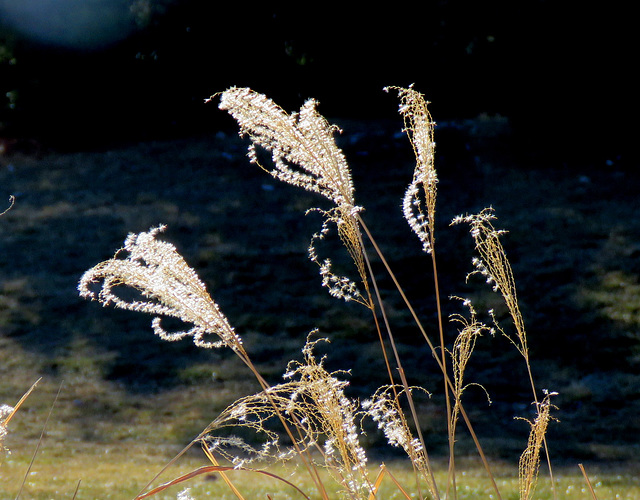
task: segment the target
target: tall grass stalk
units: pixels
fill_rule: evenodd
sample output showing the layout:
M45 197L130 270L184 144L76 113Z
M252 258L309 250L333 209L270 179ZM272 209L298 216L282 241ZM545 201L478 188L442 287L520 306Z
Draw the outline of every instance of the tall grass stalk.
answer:
M340 131L317 112L317 102L308 99L297 113L289 114L268 98L248 88L231 88L208 100L219 99L219 107L237 120L241 135L250 138L249 159L277 179L322 196L331 208L310 207L324 218L320 230L311 237L308 258L318 266L322 284L334 298L359 304L371 311L389 381L362 403L347 397L342 372L326 372L323 359L316 359L313 348L321 340L313 330L303 349L303 361L289 363L281 384L269 385L256 368L238 335L195 273L170 243L158 239L163 226L127 236L124 247L108 260L85 272L78 287L83 297L125 309L153 314L152 331L169 342L189 337L201 348L231 348L260 384L261 392L237 399L190 444L200 442L217 472L225 472L218 462L220 456L241 470L256 459L286 460L298 456L323 500L330 498L319 472L324 467L341 486L345 499L374 499L383 477L395 478L383 468L375 481L369 478L367 451L361 446L362 429L357 422L365 417L375 421L390 445L404 449L416 474L415 494L420 498L456 498L458 487L455 458L456 426L461 416L474 442L497 498L501 497L486 456L463 404L462 395L468 385L463 376L480 335L493 329L480 321L470 301L462 300L469 313L449 318L460 329L452 346L447 348L436 257L435 219L438 177L435 168L434 123L428 110L428 102L413 88L389 87L398 93L405 128L417 162L402 204L404 217L431 260L436 304L439 347L430 339L364 220L362 207L356 204L350 168L333 135ZM367 249L371 245L400 293L442 374L448 442L448 475L445 489L438 486L413 394L420 389L410 386ZM526 448L520 460L520 499L530 500L536 484L541 448L550 418L550 392L539 402L531 369L526 334L515 291L514 276L499 239L502 233L491 226L492 213L486 210L476 215L458 217L454 222L468 222L480 257L474 260L475 273L481 273L504 299L516 332L511 335L494 320L495 327L518 349L526 365L537 413ZM329 236L334 227L354 266L354 278L335 272L331 258L320 257L317 244ZM226 428L246 427L263 438L261 447L223 434ZM176 317L188 325L183 331L169 332L162 326L162 316ZM279 421L290 443L284 444L269 422ZM410 488L395 482L401 494L408 498ZM264 167L264 154L270 155L271 167ZM237 498L242 496L224 476ZM125 288L136 290L133 296Z

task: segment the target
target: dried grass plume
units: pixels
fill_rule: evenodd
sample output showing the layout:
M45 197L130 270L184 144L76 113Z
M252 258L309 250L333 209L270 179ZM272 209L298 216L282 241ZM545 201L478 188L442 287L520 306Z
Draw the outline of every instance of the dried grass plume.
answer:
M355 301L371 308L371 301L368 297L368 285L361 234L357 217L362 208L355 205L353 184L350 169L343 153L335 142L334 134L341 131L338 127L330 124L317 110L317 102L312 99L307 100L298 112L289 114L269 98L248 88L233 87L221 93L219 108L228 112L238 123L241 136L248 136L251 141L248 155L251 161L281 181L319 194L335 205L327 210L317 208L311 209L321 213L325 219L322 229L313 236L309 250L309 258L319 266L323 286L327 287L332 296L349 301ZM325 238L328 231L328 221L336 224L340 238L352 258L366 293L360 292L356 283L346 277L336 275L332 269L332 261L328 259L321 260L316 253L315 243ZM265 168L259 161L258 147L270 153L273 169Z
M123 309L148 313L156 315L152 323L153 331L164 340L175 341L190 336L199 347L212 348L226 346L237 352L244 352L241 340L210 296L194 270L190 268L172 244L158 240L157 236L166 228L162 225L138 234L129 234L122 249L118 250L113 258L99 264L84 273L78 285L79 292L82 297L101 302L103 306L113 305ZM177 318L193 326L187 330L176 332L168 332L162 327L161 320L162 315ZM135 298L130 298L131 292L127 287L138 292ZM206 340L207 335L217 337L216 341Z
M435 167L435 145L434 134L435 124L428 109L429 102L424 99L423 95L411 88L393 87L388 87L384 90L396 90L400 98L399 111L403 118L406 132L415 154L416 162L412 180L405 192L403 200L403 214L410 227L421 241L425 252L432 253L434 246L435 215L438 177Z

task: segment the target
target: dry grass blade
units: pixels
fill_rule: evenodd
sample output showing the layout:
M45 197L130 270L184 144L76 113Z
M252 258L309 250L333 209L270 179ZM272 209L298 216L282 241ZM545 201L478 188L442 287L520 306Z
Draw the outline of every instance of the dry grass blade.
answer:
M38 379L13 407L6 405L0 405L0 452L1 456L0 465L3 463L5 455L9 451L3 444L5 438L7 434L7 428L9 423L18 410L35 388L41 378Z
M61 383L54 399L49 410L35 449L32 457L18 492L16 496L16 500L20 498L27 478L35 461L38 452L43 441L48 423L52 414L54 407L60 395L62 388L62 383Z
M586 482L592 498L594 500L598 500L594 490L590 481L583 465L584 464L577 464L580 469Z
M377 493L386 473L386 468L383 463L380 467L380 470L373 484L372 491L369 496L369 500L375 500L376 496Z
M388 469L385 464L382 464L380 468L381 469L377 477L375 484L377 490L381 484L383 479L387 474L394 483L402 495L408 500L412 500L413 497L404 489L400 483ZM369 498L369 500L375 500L375 495L372 494Z
M152 496L165 490L170 487L183 482L189 480L202 474L214 473L223 471L234 470L234 467L224 466L204 466L195 470L162 484L143 494L136 496L134 500L141 500Z
M15 414L24 402L33 391L39 382L40 382L41 378L35 381L30 388L20 399L13 408L9 411L7 415L0 423L0 427L7 427L10 421Z
M229 466L212 465L210 466L204 466L181 476L161 485L146 493L137 496L134 500L142 500L157 494L165 490L170 487L204 474L229 472L230 471L237 471L254 473L264 475L276 479L293 488L306 500L310 500L308 496L295 485L283 478L275 474L264 471L233 467ZM237 497L242 500L242 495Z
M74 491L74 493L72 497L72 500L74 500L76 499L80 488L81 482L81 480L78 480L78 482Z
M136 498L140 497L147 488L171 466L182 456L197 442L193 440L186 446L175 456L167 463L163 466L161 470L154 475L145 485L138 494Z
M242 499L242 495L232 482L224 471L220 471L219 474L223 479L225 483L237 498ZM203 451L207 457L215 467L220 465L217 460L214 456L207 448L203 442L202 447Z

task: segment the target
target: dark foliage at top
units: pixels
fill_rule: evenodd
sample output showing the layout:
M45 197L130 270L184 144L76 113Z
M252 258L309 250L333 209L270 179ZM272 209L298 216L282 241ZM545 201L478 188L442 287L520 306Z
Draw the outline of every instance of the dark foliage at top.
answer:
M332 5L307 7L251 6L194 0L124 0L110 3L115 13L102 16L102 24L120 25L123 39L89 45L88 38L67 33L77 7L70 1L66 17L59 12L47 21L66 35L64 44L27 36L4 11L0 17L0 135L34 136L58 146L73 148L97 146L116 140L180 135L212 126L212 114L203 104L204 97L233 85L248 85L274 96L287 110L309 96L320 100L324 115L364 118L396 112L381 91L382 86L416 84L433 103L434 113L442 120L495 112L510 118L516 132L517 145L552 162L586 161L602 165L604 161L626 162L630 154L630 134L623 119L633 102L631 94L634 42L625 22L629 14L612 8L587 10L540 0L475 2L428 1L406 11L397 8L341 10ZM93 4L104 9L104 1Z

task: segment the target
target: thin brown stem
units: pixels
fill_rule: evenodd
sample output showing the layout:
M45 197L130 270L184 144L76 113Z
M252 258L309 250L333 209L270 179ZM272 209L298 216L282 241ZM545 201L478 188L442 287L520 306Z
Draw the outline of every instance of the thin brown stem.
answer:
M438 356L436 348L424 329L414 309L403 290L391 268L362 218L358 216L359 221L367 236L377 253L389 275L394 283L413 319L428 345L436 362L446 377L446 382L449 389L453 392L455 387L447 374L444 366ZM460 404L460 411L466 424L489 477L498 500L501 500L501 496L488 462L466 412L461 402Z
M593 500L597 500L597 497L589 479L586 472L584 467L583 464L578 464L579 467L587 484L589 490Z
M405 374L390 326L376 280L374 276L372 267L367 253L363 252L366 263L378 304L379 304L385 326L404 390L407 398L412 416L414 420L417 434L426 458L426 463L430 479L433 486L433 493L436 498L440 498L438 491L434 473L429 460L425 441L421 430L417 413L411 392ZM359 217L360 222L363 223L362 219ZM394 383L392 387L395 393Z
M446 370L446 351L444 337L444 332L440 294L435 249L435 243L432 237L431 248L431 252L434 282L434 291L435 295L438 321L438 327L440 339L440 349L443 372L445 392L445 401L447 413L447 424L449 447L449 459L447 489L447 498L449 498L450 484L453 488L453 499L457 499L457 494L455 474L455 456L454 452L455 440L452 418L452 411L449 390L447 390L447 380L448 376Z

